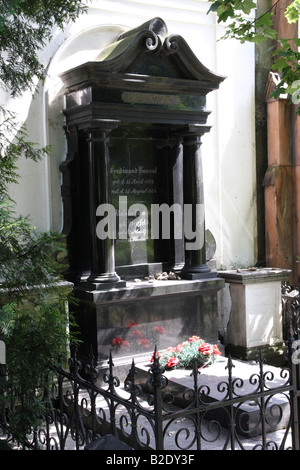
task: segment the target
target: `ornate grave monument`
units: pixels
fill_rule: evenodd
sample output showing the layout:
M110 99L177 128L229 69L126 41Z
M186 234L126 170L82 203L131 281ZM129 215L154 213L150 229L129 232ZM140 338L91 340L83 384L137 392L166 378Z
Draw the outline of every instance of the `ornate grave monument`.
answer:
M201 137L210 130L206 123L209 112L205 106L207 93L218 88L224 77L216 75L204 67L181 36L168 34L166 24L158 17L138 27L120 35L117 41L101 51L98 61L85 63L62 74L66 96L66 133L68 141L68 155L61 167L63 176L62 193L64 208L64 227L69 253L69 267L65 277L74 283L74 293L78 300L76 319L81 331L82 344L81 355L88 355L91 346L100 366L107 362L109 351L113 348L113 357L123 361L135 355L150 357L155 343L159 349L181 341L192 335L202 336L208 341L218 341L217 293L225 284L208 265L206 251L204 203L204 186L200 153ZM163 271L169 274L158 277Z

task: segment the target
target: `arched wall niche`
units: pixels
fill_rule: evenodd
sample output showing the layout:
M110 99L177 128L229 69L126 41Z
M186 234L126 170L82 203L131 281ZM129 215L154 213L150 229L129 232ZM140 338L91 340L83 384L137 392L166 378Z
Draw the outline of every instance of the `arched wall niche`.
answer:
M101 25L86 28L82 31L71 36L57 49L48 67L47 76L43 89L43 104L44 114L43 118L44 136L44 144L48 144L52 145L53 151L45 166L45 183L48 184L49 201L48 214L49 220L48 224L50 229L61 230L63 216L61 198L61 173L58 166L66 159L67 147L64 125L65 119L63 114L64 106L64 92L63 83L60 78L60 74L73 67L88 61L94 61L98 59L101 50L109 44L115 41L119 34L127 30L127 27L120 25Z

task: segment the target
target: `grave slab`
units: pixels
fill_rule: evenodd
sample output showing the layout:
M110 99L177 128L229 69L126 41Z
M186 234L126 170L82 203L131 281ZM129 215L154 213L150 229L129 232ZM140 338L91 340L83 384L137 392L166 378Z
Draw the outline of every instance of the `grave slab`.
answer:
M259 436L262 432L260 401L255 401L252 395L258 387L259 375L259 364L233 360L233 366L232 377L235 383L233 398L240 397L242 401L234 406L235 420L237 433L242 436L249 437ZM227 358L222 356L213 364L203 369L198 376L198 390L209 388L209 394L202 399L207 403L224 401L224 407L213 410L206 414L205 418L218 421L224 428L228 427L229 413L225 409L228 379ZM287 375L281 376L281 368L265 365L264 369L266 389L271 393L266 394L264 401L266 405L266 433L285 428L288 424L290 415L290 408L287 396L282 393L275 393L276 389L283 386L287 379ZM174 398L174 404L184 408L189 405L188 392L194 390L194 379L191 370L175 369L162 374L168 379L168 385L162 390L166 396L170 393ZM148 376L149 365L138 364L137 382L143 387ZM222 383L223 387L217 387ZM244 400L247 395L249 399Z

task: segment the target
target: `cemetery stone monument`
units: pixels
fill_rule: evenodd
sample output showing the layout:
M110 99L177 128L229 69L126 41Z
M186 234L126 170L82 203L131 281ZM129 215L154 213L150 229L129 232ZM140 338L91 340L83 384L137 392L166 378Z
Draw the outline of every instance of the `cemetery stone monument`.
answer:
M224 78L211 72L200 62L181 35L169 35L164 21L156 17L141 26L120 35L116 41L100 52L98 61L85 63L63 73L61 77L64 83L66 98L65 110L68 153L61 167L63 177L62 190L64 209L64 230L68 246L69 264L65 277L74 284L74 293L79 302L75 312L83 341L80 352L84 357L89 354L91 346L100 368L106 363L111 349L114 361L127 362L133 357L150 359L155 343L159 350L194 335L202 336L207 341L218 341L217 293L225 283L207 263L204 203L204 185L200 149L202 136L210 131L207 121L206 95L219 87Z

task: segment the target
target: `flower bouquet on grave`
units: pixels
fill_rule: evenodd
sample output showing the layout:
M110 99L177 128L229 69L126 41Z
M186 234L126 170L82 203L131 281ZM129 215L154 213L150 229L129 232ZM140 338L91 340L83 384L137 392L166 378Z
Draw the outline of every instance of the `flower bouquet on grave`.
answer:
M192 369L195 363L198 368L202 368L215 362L216 358L221 355L220 351L217 345L213 345L206 342L198 336L193 336L175 347L170 347L158 352L160 365L166 369ZM152 355L151 362L153 361L154 352Z
M150 349L158 338L156 337L165 333L165 329L161 326L155 326L151 329L147 327L147 331L143 331L143 328L139 327L137 323L132 322L127 325L121 336L117 336L112 339L112 345L115 349L120 350L123 352L131 352L135 351L140 350Z

